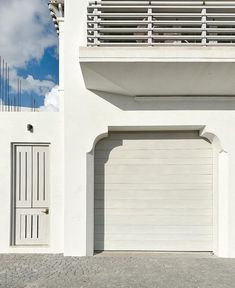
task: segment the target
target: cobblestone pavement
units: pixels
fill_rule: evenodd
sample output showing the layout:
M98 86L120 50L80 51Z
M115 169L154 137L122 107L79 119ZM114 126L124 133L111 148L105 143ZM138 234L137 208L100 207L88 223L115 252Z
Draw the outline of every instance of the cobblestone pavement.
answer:
M235 287L235 259L222 259L207 255L189 254L184 255L176 254L107 254L103 253L93 257L86 257L82 258L74 257L64 257L61 255L0 255L0 288L18 288L25 287L30 288L34 287L67 288L83 287L90 288L130 287L139 288L208 288L212 287L215 288L231 288Z

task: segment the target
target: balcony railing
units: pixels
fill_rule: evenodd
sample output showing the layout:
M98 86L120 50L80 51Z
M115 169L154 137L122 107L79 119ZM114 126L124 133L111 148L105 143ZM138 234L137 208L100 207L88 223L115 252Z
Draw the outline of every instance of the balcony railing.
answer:
M235 45L235 1L226 1L210 0L200 1L198 0L186 1L171 0L157 1L110 0L112 1L103 0L99 1L90 1L88 8L87 21L87 42L88 46L146 46L169 45L201 45L205 46L226 45Z

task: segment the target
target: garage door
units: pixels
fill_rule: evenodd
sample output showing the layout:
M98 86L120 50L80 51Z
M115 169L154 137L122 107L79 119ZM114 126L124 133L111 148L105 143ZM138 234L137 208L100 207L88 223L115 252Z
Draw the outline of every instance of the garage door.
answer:
M213 251L213 241L212 236L213 220L213 199L213 156L212 145L207 141L199 137L198 132L134 132L132 133L110 133L108 137L102 140L96 145L95 154L95 235L94 240L95 250L148 250L171 251Z

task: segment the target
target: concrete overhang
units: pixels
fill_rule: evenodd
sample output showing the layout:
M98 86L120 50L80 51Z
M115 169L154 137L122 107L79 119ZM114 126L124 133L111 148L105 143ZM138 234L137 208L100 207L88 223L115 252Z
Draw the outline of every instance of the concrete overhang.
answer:
M235 48L227 46L205 47L200 46L194 47L170 47L140 47L136 48L128 47L80 47L79 58L82 71L85 83L86 89L131 96L235 96Z

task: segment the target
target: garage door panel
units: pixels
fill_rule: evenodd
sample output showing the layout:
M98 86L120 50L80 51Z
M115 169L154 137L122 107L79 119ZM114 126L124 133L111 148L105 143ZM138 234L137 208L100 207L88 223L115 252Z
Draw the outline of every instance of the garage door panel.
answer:
M96 158L95 163L96 161L96 167L102 166L122 164L129 165L135 164L140 165L148 165L153 164L160 165L158 164L169 165L184 165L205 164L210 164L210 166L213 162L213 158L212 157L202 158L199 157L195 158L190 157L186 158L141 158L143 159L138 158L134 159L122 158L112 158L108 159L108 155L106 158Z
M105 209L110 208L143 208L147 209L154 208L205 208L209 209L213 207L212 206L211 200L204 199L200 200L177 199L160 199L156 201L152 201L152 199L130 199L132 200L126 199L115 199L115 201L109 200L101 201L103 200L95 200L95 207L98 208L104 208L105 206Z
M124 191L120 189L112 190L107 190L104 192L101 188L100 190L96 190L95 197L96 200L103 200L104 198L108 200L121 199L134 199L132 198L139 199L184 199L207 199L211 200L212 194L213 193L209 190L188 190L190 189L182 190L157 190L159 189L153 190L155 189L149 190L151 189L145 190L128 190L128 194L124 189Z
M105 171L105 176L121 174L122 175L127 175L134 174L142 176L146 171L150 171L147 173L151 173L154 177L156 174L161 175L177 175L181 174L185 175L189 174L193 175L198 173L203 174L212 175L213 169L212 165L152 165L148 164L150 165L108 165L104 167L103 165L96 167L96 175L99 175L103 176Z
M212 215L212 209L196 209L198 208L191 209L187 208L183 209L184 208L166 209L157 208L153 209L148 209L147 213L145 209L136 209L138 208L130 209L126 208L126 209L122 208L116 209L110 209L106 208L104 213L104 209L95 209L95 217L97 216L106 215L107 217L110 215L128 215L126 216L135 215L169 215L169 214L173 216L181 215L185 216L196 215Z
M121 159L141 159L164 158L162 159L169 158L204 158L211 157L213 152L209 149L202 149L204 150L199 149L177 150L133 150L135 149L126 150L121 147L117 147L111 150L104 151L100 150L98 154L97 152L97 159L107 159L107 157L109 157Z
M193 226L188 226L184 225L180 226L172 226L152 225L151 227L144 225L110 225L104 224L106 225L97 225L99 224L95 225L95 232L96 234L100 234L100 233L104 234L104 232L108 234L133 234L137 233L148 234L168 234L168 239L170 238L171 240L171 235L174 234L185 234L206 235L212 235L213 231L212 232L212 227L211 225L207 226L206 225L200 226L201 225Z
M163 233L159 234L155 233L147 233L143 234L139 233L127 234L118 234L120 233L112 234L106 233L105 236L101 233L97 233L96 236L96 240L97 242L102 241L105 239L105 241L141 241L145 240L150 241L157 241L155 240L162 241L167 241L169 238L169 234L165 234ZM212 241L212 237L211 235L201 234L173 234L172 232L171 236L171 240L174 241L184 241L188 240L193 241Z
M212 175L201 175L203 174L195 175L183 175L155 175L150 172L146 174L144 178L140 178L138 174L122 175L106 175L106 178L98 176L100 175L95 176L95 183L99 184L100 183L104 183L104 180L107 184L112 183L117 183L115 184L122 183L157 183L155 182L162 183L211 183L212 179Z
M95 152L95 250L161 250L184 251L212 251L213 241L213 150L210 143L200 138L197 132L147 132L125 133L110 133L109 137L104 139L97 144Z
M103 245L103 241L95 241L95 246L97 250L114 250L112 251L119 250L125 250L130 251L128 250L141 251L139 250L148 251L211 251L211 241L196 241L184 240L186 241L178 240L180 241L173 240L169 240L168 238L168 241L161 240L151 241L153 240L147 241L149 240L141 241L109 241L105 242L108 244ZM121 249L119 248L122 247Z
M182 190L189 189L193 189L198 190L202 189L203 190L212 189L212 183L148 183L147 187L145 183L95 183L95 191L101 190L105 191L110 190L116 190L129 191L129 189L134 190L145 190L162 189L166 190L179 189L184 189Z
M212 225L212 216L200 215L189 215L186 217L183 215L177 215L177 217L174 216L176 215L166 215L168 216L160 215L128 215L128 217L125 216L127 215L107 215L107 217L100 216L96 215L95 220L95 224L102 224L104 223L108 225L113 225L117 224L124 225L150 225L148 226L157 225L162 225L167 226L176 225L184 225L182 226L189 225L193 225L191 226L197 225L204 226Z

